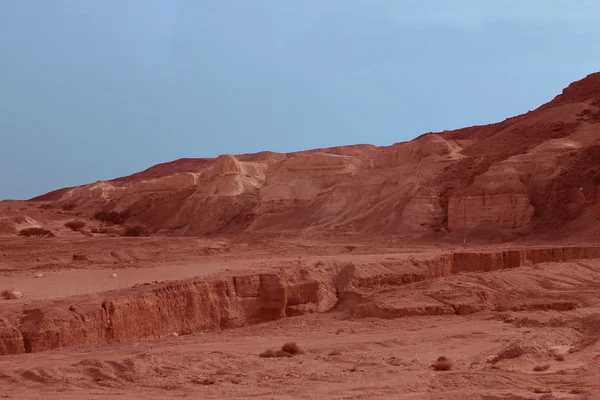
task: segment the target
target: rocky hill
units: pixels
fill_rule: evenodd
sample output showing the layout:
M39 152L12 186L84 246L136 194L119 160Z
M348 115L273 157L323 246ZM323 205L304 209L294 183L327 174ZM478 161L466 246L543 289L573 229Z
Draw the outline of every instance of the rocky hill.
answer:
M131 176L55 191L31 200L42 203L46 210L58 210L107 224L139 226L148 233L176 235L237 234L241 232L387 234L462 238L463 226L471 236L485 235L511 237L535 234L558 235L573 233L584 235L600 235L600 202L600 73L595 73L569 86L555 99L533 111L495 124L422 135L414 140L383 147L356 145L283 154L270 152L238 155L222 155L214 159L183 159L155 166ZM13 216L11 220L34 226L26 215Z

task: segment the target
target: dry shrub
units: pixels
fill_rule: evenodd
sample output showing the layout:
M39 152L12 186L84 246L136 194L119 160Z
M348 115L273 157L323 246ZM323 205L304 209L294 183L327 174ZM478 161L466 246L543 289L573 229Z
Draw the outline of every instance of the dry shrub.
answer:
M296 355L299 355L304 353L295 342L288 342L283 345L281 349L276 351L269 349L258 355L262 358L277 358L292 357Z
M329 353L329 356L340 356L342 353L338 350L334 350Z
M112 211L111 212L105 211L101 211L94 214L94 219L110 224L119 225L123 225L128 217L128 213L124 212L120 212Z
M451 370L452 366L452 362L450 360L443 356L441 356L432 364L432 368L436 370L437 371L446 371Z
M556 361L563 361L565 360L565 356L562 354L556 354L554 358L555 358Z
M269 349L258 355L262 358L272 358L276 356L276 352L274 350L270 349Z
M65 204L61 206L62 210L66 211L70 211L74 209L76 206L76 204L72 203L68 203L70 204Z
M30 228L26 228L19 231L19 236L28 237L54 237L54 234L50 231L46 229L37 227L34 227Z
M354 245L348 245L344 247L350 252L352 252L358 247Z
M139 226L131 226L126 228L122 235L122 236L131 237L138 237L142 236L145 232L144 228L143 227L138 225Z
M75 261L88 261L88 257L84 254L73 254L72 258L74 262Z
M72 230L73 231L79 231L86 226L85 222L77 220L72 220L74 221L70 221L64 224L64 226Z
M299 347L296 342L288 342L283 345L281 349L284 352L288 353L292 355L297 355L305 353L299 348Z
M282 350L278 350L275 354L275 357L280 358L286 358L293 357L293 354L287 352Z
M10 300L12 292L14 292L15 289L13 288L9 288L11 289L4 289L0 294L2 298L6 300Z
M548 370L550 367L550 365L549 364L545 364L543 365L537 365L532 369L536 372L540 372Z

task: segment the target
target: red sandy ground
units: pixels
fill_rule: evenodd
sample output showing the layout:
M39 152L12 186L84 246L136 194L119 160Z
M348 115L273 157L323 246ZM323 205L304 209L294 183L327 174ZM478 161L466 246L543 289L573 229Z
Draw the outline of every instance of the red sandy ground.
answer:
M121 398L126 399L181 398L351 399L372 398L425 399L593 399L600 395L600 294L600 260L591 259L537 264L503 271L475 272L406 285L381 284L368 288L371 296L391 304L414 292L417 296L410 306L418 307L418 293L453 291L460 294L459 285L484 288L494 296L517 296L522 303L529 298L551 305L559 299L577 300L579 307L569 310L484 311L470 315L439 315L396 318L350 317L344 304L323 314L312 314L234 329L130 343L57 349L41 353L0 356L0 397L31 399L44 398L67 399ZM55 239L7 239L0 241L3 282L11 282L26 295L20 302L47 297L66 297L57 287L79 288L80 293L111 288L117 289L138 283L176 279L231 270L295 268L329 260L348 261L365 266L366 275L395 260L446 253L450 249L432 245L408 245L400 241L376 245L372 239L352 238L351 243L366 243L353 248L347 243L272 240L262 244L191 238L119 238L67 240ZM291 341L295 341L306 353L290 358L260 358L259 353ZM451 371L433 371L429 365L443 354L454 363ZM468 246L466 251L492 251L517 247L507 246ZM66 261L73 253L87 254L91 262ZM125 262L109 260L105 252L130 256ZM548 364L548 370L535 372L534 367ZM204 248L220 254L204 255ZM39 271L45 274L41 279L33 276Z

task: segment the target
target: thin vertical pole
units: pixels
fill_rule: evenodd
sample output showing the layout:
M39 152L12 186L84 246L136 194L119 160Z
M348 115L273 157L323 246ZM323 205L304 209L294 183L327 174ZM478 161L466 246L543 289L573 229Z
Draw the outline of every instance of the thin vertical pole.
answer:
M466 247L466 199L467 199L464 195L463 197L463 247Z

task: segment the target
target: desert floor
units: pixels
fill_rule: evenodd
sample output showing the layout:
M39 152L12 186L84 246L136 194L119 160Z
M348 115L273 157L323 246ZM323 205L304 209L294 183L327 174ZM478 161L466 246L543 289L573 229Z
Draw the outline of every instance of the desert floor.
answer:
M103 398L142 399L171 398L216 399L375 399L600 399L600 292L600 259L562 261L548 262L501 271L475 272L431 280L437 291L452 291L459 285L478 285L498 296L525 298L530 294L538 306L513 310L485 310L467 315L349 317L345 306L335 307L328 311L232 329L139 342L69 347L38 353L0 356L0 398L31 399L98 399ZM468 244L466 250L461 245L405 242L391 239L349 237L334 241L275 238L220 240L181 238L104 238L0 239L0 286L13 287L23 293L22 300L0 300L0 307L35 301L42 303L75 295L125 289L136 284L185 279L224 272L290 268L332 260L376 267L387 261L447 252L534 248L533 243L505 244ZM419 293L422 286L374 287L372 295L391 303L403 296L403 291ZM291 357L260 358L264 350L277 349L287 342L296 342L304 353ZM430 366L442 355L453 363L449 371L436 371ZM577 301L578 307L539 306L558 301Z

